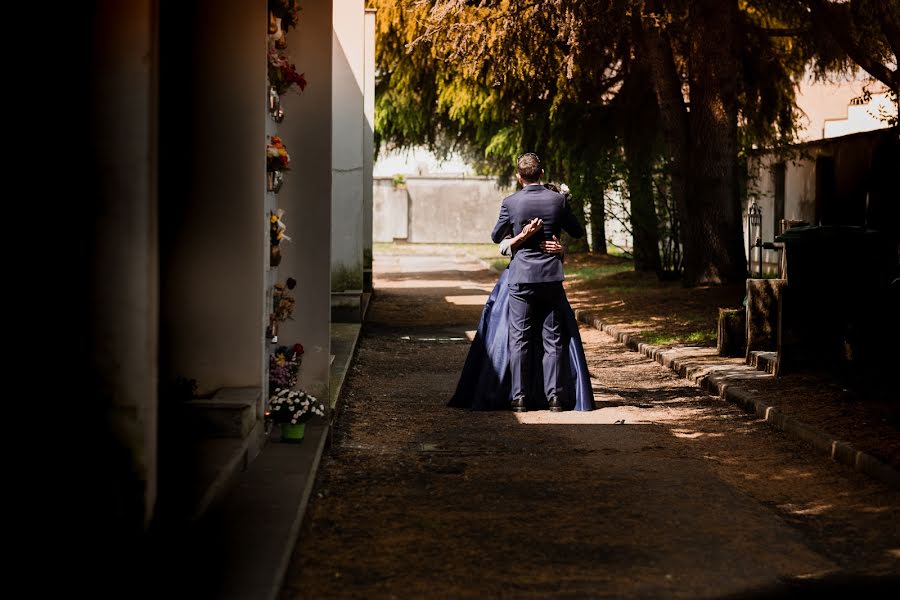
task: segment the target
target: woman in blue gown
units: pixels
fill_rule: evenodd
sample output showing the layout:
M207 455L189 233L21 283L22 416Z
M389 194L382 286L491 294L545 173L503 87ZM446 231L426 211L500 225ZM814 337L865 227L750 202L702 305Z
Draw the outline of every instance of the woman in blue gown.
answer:
M467 408L474 410L509 410L511 401L511 382L508 341L509 324L508 309L509 291L507 283L509 271L508 267L502 272L485 305L455 392L448 405L452 407ZM593 409L593 395L582 342L574 312L563 293L564 303L560 308L562 327L562 345L567 351L562 352L559 384L563 409L585 411ZM542 354L540 350L531 354L529 395L526 399L526 410L548 410L548 401L543 390ZM532 348L542 349L541 328L535 327L533 332Z

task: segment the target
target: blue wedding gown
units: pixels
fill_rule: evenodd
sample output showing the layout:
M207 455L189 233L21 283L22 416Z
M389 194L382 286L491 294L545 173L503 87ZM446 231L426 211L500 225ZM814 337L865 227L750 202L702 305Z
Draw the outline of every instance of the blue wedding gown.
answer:
M511 382L508 340L509 325L508 308L509 292L507 283L509 271L507 267L502 273L485 305L455 392L448 405L452 407L467 408L474 410L509 410L511 401ZM593 395L582 342L574 312L567 300L561 310L563 351L559 385L564 410L593 410ZM528 410L548 409L548 402L543 389L541 327L533 327L529 394L525 401Z

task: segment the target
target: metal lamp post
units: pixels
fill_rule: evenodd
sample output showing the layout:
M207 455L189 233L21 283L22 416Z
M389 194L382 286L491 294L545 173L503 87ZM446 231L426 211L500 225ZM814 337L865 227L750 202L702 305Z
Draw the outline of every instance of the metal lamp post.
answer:
M758 268L759 278L762 278L762 266L763 259L762 252L763 250L761 237L762 215L761 207L754 200L748 209L748 227L747 231L748 251L748 277L752 276L752 262L753 248L759 248L759 264ZM754 230L756 234L755 241L751 243L752 237Z

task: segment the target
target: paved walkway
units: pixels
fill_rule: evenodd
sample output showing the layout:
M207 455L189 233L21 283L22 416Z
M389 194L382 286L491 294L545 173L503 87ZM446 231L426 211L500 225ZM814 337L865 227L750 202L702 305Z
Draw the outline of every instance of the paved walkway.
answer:
M498 276L465 254L429 253L427 248L403 247L375 256L376 290L355 360L345 383L332 445L326 452L284 584L281 598L745 598L812 597L826 590L886 598L900 576L900 492L881 481L823 457L816 449L701 388L594 328L582 328L598 410L586 413L478 413L446 408L468 349L467 332L475 328L483 301Z

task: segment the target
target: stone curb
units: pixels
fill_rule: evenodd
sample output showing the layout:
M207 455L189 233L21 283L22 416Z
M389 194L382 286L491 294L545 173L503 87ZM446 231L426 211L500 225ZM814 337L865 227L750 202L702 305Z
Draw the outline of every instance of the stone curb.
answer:
M674 352L644 343L632 334L626 333L616 326L607 324L596 318L588 311L580 309L575 311L577 320L609 335L632 351L638 352L671 369L681 377L691 380L701 388L758 416L774 426L808 443L837 462L852 468L891 486L900 488L900 471L867 453L857 450L847 443L834 439L830 435L780 411L777 407L762 400L748 389L739 385L740 378L725 374L711 372L704 368L692 367L677 358Z

